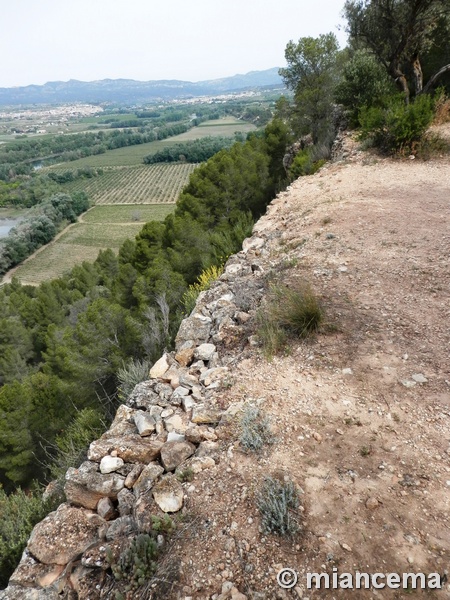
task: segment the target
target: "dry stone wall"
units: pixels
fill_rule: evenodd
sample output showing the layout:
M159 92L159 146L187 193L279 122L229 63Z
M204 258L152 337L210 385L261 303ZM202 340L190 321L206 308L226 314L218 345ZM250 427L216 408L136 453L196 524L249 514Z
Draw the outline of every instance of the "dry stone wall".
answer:
M112 597L108 555L116 559L134 536L150 531L153 515L173 514L183 510L185 491L180 474L188 468L197 473L216 464L222 429L236 413L237 407L222 411L217 400L218 391L231 384L237 351L252 341L252 318L264 292L264 274L261 257L267 253L266 239L278 235L267 227L280 196L266 215L255 227L255 235L244 241L243 250L229 259L222 275L208 290L200 295L192 314L181 323L173 352L164 354L151 369L149 380L137 385L125 404L120 406L108 431L90 445L86 461L77 468L69 468L65 477L66 502L35 526L21 561L10 580L9 587L0 593L0 600L52 600L58 598L93 600Z

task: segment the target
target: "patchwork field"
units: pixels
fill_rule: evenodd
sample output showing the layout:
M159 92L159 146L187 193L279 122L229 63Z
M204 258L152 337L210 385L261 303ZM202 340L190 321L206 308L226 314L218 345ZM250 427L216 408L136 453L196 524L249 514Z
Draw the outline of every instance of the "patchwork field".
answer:
M126 239L133 239L139 232L145 222L152 220L162 220L175 208L175 204L141 205L137 210L127 206L117 205L95 207L83 215L82 222L71 225L51 243L37 252L25 262L8 274L7 281L14 276L24 283L34 285L62 275L76 265L86 261L93 262L97 257L100 250L110 248L117 251Z
M145 165L129 168L113 168L105 169L103 173L89 180L82 179L66 184L65 187L69 193L82 190L86 192L94 204L130 204L175 203L181 190L187 183L190 175L194 170L196 165L185 163L183 164L165 164Z
M142 163L144 156L176 143L208 136L232 136L238 131L246 133L256 128L252 125L238 120L233 117L206 122L182 134L166 140L112 150L103 154L49 167L53 171L64 172L70 170L74 171L82 167L102 168L104 172L90 179L80 179L63 185L67 192L85 191L95 206L79 218L79 222L70 226L48 245L38 251L21 265L6 275L3 281L9 281L13 275L24 283L35 285L63 274L82 261L94 261L102 249L110 248L117 251L126 239L134 239L144 223L153 220L163 220L175 207L176 200L197 165L187 163L146 165Z
M237 119L233 117L227 117L227 118L215 120L207 121L198 126L193 128L186 132L172 138L171 141L176 143L200 138L208 136L214 136L233 137L236 132L243 133L248 133L256 130L255 125Z
M174 144L207 136L227 136L232 137L237 132L247 133L257 129L254 125L238 120L233 117L229 117L224 119L207 121L199 126L195 127L184 133L165 140L156 141L133 146L129 146L108 151L103 154L91 156L55 166L50 168L51 170L63 168L65 170L86 167L103 168L113 166L126 166L141 165L144 157Z

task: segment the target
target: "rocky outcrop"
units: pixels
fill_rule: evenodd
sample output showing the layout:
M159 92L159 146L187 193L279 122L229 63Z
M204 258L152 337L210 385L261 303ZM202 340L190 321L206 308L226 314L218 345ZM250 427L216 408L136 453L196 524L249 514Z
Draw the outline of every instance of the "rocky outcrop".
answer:
M118 556L126 543L138 534L148 532L152 524L152 515L172 514L183 509L188 484L183 483L183 472L188 468L193 474L215 466L221 425L229 421L229 414L218 405L217 399L220 391L232 384L233 362L233 348L243 348L248 342L251 317L263 294L263 270L258 259L265 251L266 235L262 232L244 242L243 250L229 259L222 275L207 292L201 293L192 314L181 323L174 352L165 354L151 367L149 380L137 385L125 404L120 407L108 431L90 445L86 460L77 469L71 468L66 472L65 491L67 501L34 528L21 562L11 579L9 587L0 594L1 600L66 598L83 600L110 596L101 594L109 564L107 556Z

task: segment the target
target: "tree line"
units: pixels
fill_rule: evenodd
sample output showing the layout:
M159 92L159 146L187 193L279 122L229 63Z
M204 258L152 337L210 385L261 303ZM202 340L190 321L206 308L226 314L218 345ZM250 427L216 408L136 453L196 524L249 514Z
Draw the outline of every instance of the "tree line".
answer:
M234 144L230 149L220 151L196 170L180 196L175 212L164 221L147 223L136 238L125 242L116 257L110 249L100 253L95 263L76 266L65 276L37 287L23 286L15 281L0 288L0 375L3 385L0 390L0 481L9 491L18 485L28 485L35 476L45 477L47 452L80 411L87 408L98 410L105 416L112 412L117 400L118 371L131 362L144 359L154 361L165 346L169 346L184 313L179 299L205 268L223 262L228 255L238 250L243 239L250 233L253 220L263 213L277 188L279 172L273 168L274 134L278 135L279 145L285 147L287 128L280 125L276 131L272 125L263 135L252 135L248 141ZM162 311L170 315L167 323L161 317Z
M158 140L162 140L185 132L193 126L191 123L177 123L139 132L129 128L118 131L108 132L103 131L52 136L48 138L35 138L10 142L0 147L0 180L7 181L15 181L20 176L33 174L34 169L33 163L39 160L44 163L59 162L65 162L103 153L107 151L123 147L142 144Z
M243 138L243 134L238 134L233 137L211 136L172 145L162 149L153 154L148 155L143 158L144 164L179 162L199 163L204 162L221 150L231 147L237 138Z
M87 195L83 192L76 192L71 195L59 192L38 204L28 212L26 217L22 220L9 232L8 236L0 240L0 276L4 274L10 269L20 263L40 247L50 242L64 225L76 221L76 217L87 210L90 204Z
M423 136L433 118L436 105L450 89L450 4L444 0L348 0L344 7L349 43L347 48L340 50L335 35L331 33L322 35L317 38L307 37L288 42L285 53L287 67L279 71L287 86L294 94L293 103L284 99L278 106L281 115L290 121L297 136L311 134L315 144L328 144L335 128L339 105L351 126L361 128L361 135L385 151L407 153L420 150ZM438 83L442 89L435 90ZM304 160L304 154L297 159Z

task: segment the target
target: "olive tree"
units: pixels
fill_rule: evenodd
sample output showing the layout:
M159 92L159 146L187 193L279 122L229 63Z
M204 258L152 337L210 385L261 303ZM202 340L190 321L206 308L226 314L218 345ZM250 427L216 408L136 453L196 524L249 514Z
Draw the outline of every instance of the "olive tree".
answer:
M332 115L334 89L339 76L338 60L339 52L339 47L336 37L333 33L321 34L318 38L308 37L301 38L297 43L291 40L287 45L285 51L285 57L288 67L278 70L288 88L295 92L295 102L294 121L296 125L297 133L304 134L311 133L316 144L329 128Z
M347 30L352 41L358 45L369 49L374 54L403 93L408 103L410 92L407 74L411 73L415 95L428 91L441 75L450 69L450 64L442 65L424 86L421 57L433 44L433 34L443 22L450 33L450 3L446 0L347 0L344 7L344 15L348 23Z

